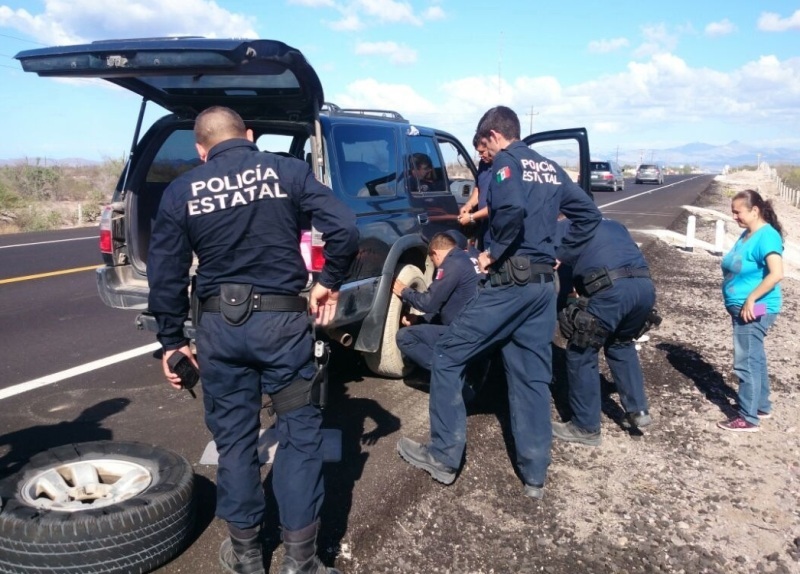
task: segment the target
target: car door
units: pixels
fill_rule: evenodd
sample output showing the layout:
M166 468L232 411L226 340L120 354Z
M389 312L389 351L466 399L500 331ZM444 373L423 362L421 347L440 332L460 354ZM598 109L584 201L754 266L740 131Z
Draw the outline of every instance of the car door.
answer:
M523 138L524 143L560 165L589 196L594 197L591 191L590 162L590 154L587 128L580 127L534 133Z

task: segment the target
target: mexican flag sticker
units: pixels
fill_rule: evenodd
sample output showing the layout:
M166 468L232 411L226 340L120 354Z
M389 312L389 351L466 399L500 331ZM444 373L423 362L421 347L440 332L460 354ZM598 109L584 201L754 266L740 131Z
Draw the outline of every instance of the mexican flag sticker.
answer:
M499 183L506 179L510 178L511 174L510 169L507 165L499 170L496 174L496 181Z

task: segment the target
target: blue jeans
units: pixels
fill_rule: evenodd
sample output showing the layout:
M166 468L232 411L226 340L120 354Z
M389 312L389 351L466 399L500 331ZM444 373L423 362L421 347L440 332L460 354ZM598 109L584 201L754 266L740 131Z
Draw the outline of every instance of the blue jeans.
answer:
M740 416L750 423L755 425L759 424L758 412L769 413L773 408L769 397L770 391L766 355L764 347L764 340L769 329L776 321L778 314L767 314L747 323L743 322L739 315L740 307L728 307L728 311L732 318L734 353L734 371L739 379L738 399Z

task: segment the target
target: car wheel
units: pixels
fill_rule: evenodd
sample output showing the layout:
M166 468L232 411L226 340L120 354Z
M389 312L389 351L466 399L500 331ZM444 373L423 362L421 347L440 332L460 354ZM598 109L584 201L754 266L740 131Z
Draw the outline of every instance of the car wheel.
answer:
M402 315L407 309L399 296L392 294L387 314L380 348L375 353L364 353L365 362L370 371L379 376L390 378L401 378L410 373L414 366L405 364L400 351L396 343L396 335L400 327ZM408 286L422 291L428 288L421 270L414 265L404 265L395 278Z
M148 572L167 562L185 548L192 532L194 513L193 495L194 477L191 465L180 455L159 447L133 442L97 441L57 447L37 454L15 474L0 482L0 557L0 572L45 572L60 574Z
M641 180L637 179L635 179L635 184L640 184L642 183Z

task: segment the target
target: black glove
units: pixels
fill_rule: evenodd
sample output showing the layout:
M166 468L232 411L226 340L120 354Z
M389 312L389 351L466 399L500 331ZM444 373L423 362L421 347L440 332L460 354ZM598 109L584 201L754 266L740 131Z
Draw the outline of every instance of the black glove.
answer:
M576 306L578 305L570 304L559 312L558 317L559 328L562 335L567 340L571 339L574 333L574 314L580 309Z

